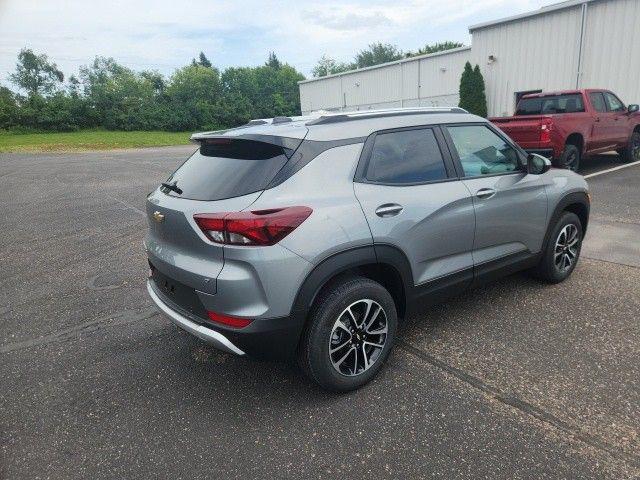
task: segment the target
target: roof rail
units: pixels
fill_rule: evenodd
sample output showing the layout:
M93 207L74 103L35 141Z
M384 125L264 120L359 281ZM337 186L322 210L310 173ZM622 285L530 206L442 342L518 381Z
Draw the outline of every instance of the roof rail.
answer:
M272 120L272 125L274 125L284 123L288 123L293 121L292 118L285 116L274 116Z
M418 108L394 109L371 111L363 111L326 115L322 115L318 118L310 121L305 124L309 126L336 123L373 118L381 118L399 116L427 114L450 113L468 113L466 110L459 107L437 107L435 108Z

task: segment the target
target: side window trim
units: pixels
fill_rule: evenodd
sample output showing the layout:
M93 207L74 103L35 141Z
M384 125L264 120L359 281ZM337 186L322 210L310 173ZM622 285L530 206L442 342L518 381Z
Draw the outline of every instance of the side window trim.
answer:
M426 125L419 125L381 130L374 132L367 137L364 143L357 165L353 181L357 183L361 183L399 187L411 186L442 183L459 180L453 159L446 144L441 130L437 124L430 124ZM377 135L391 133L406 131L426 130L428 129L432 130L437 142L445 168L447 174L447 178L422 182L395 184L374 181L366 179L366 172L372 155L373 149Z
M454 162L457 174L460 179L467 179L484 178L496 176L512 175L525 173L525 169L527 160L527 155L522 148L488 122L464 122L460 123L447 123L441 125L441 129L451 156ZM456 126L483 126L487 128L495 134L508 145L514 149L519 157L521 169L509 172L505 172L482 175L470 176L465 176L461 161L453 140L448 131L448 127L454 127Z

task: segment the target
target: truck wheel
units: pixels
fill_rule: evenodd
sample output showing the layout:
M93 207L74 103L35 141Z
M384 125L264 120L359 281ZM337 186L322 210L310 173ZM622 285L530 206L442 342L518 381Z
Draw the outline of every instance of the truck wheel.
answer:
M558 283L563 281L570 276L578 261L580 254L583 236L583 231L581 222L577 215L571 212L564 212L555 224L550 227L551 229L546 247L543 253L539 264L531 272L533 276L548 283Z
M337 281L323 291L313 305L299 348L298 357L299 363L306 375L323 388L332 391L345 392L359 388L374 378L384 363L393 345L398 322L395 304L389 292L379 283L364 277L354 277Z
M576 146L571 144L567 144L564 149L561 155L555 163L558 168L563 168L568 169L574 171L574 172L578 170L580 163L581 155L580 151Z
M634 131L631 136L628 143L627 147L618 151L619 154L623 163L627 163L636 161L640 161L640 132Z

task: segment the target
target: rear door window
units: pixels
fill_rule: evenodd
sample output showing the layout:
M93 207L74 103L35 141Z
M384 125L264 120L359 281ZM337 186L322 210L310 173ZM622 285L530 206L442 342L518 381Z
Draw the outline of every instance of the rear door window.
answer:
M606 105L604 99L603 94L599 92L591 92L589 94L591 103L595 111L603 113L607 111Z
M526 98L521 99L517 108L516 115L535 115L546 114L569 113L584 112L584 103L581 94L565 94L561 95L557 95Z
M220 200L244 195L265 189L272 179L288 160L284 147L270 143L252 140L223 138L207 140L201 146L190 158L170 176L166 183L174 184L182 193L162 188L163 193L182 198L198 200Z
M429 128L406 130L376 134L370 158L365 173L366 180L377 183L397 185L422 183L447 179L447 174L443 157L433 130Z

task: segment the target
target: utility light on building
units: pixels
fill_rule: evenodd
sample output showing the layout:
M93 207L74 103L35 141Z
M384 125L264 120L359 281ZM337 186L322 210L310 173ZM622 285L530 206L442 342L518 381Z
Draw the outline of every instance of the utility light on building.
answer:
M487 63L490 64L494 63L496 60L496 56L494 55L490 55L489 54Z

